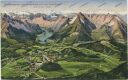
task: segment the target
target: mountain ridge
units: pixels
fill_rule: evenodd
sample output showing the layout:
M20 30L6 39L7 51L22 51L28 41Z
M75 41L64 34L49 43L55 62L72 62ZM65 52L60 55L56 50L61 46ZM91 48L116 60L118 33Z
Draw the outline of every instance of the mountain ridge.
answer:
M44 28L52 31L55 35L52 35L57 38L59 38L60 37L64 39L68 37L69 38L74 36L74 41L78 42L79 41L84 41L105 39L107 40L113 39L118 40L122 40L126 41L127 37L127 25L119 16L110 14L84 14L80 12L79 13L75 15L72 19L68 17L57 15L59 16L53 17L54 18L48 20L46 19L45 18L44 14L37 14L34 18L34 14L32 19L29 18L32 17L27 15L25 19L25 14L23 18L19 16L18 18L16 17L12 17L8 15L7 14L3 16L2 21L2 36L8 32L7 28L10 26L11 28L11 26L16 29L26 31L28 35L32 34L36 35L34 34L39 31L41 34L42 30L39 28ZM105 38L105 36L109 36L107 37ZM57 36L56 34L57 32Z

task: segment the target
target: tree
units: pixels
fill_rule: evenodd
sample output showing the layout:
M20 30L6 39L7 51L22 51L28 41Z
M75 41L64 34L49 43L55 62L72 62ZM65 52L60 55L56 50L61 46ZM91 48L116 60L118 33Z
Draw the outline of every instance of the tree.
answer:
M16 52L17 53L21 55L21 56L25 56L27 51L28 50L22 49L17 49Z

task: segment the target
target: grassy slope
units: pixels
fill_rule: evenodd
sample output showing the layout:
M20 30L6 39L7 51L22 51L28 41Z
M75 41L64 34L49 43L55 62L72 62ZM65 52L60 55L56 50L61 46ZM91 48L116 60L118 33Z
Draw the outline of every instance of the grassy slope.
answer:
M44 54L53 54L53 52L58 54L59 52L59 55L66 55L66 59L65 57L60 57L63 59L59 59L56 61L62 68L62 70L50 71L46 71L40 68L37 70L32 72L28 72L30 71L25 69L30 65L23 66L26 61L25 62L26 57L23 53L23 55L19 55L18 59L13 56L8 56L14 60L15 61L7 61L7 62L2 68L2 78L20 78L31 77L29 76L36 78L36 77L39 78L45 77L48 78L67 77L72 77L90 73L90 71L95 70L95 69L99 70L103 72L109 72L124 62L120 60L117 56L106 55L108 54L104 52L102 53L93 51L85 48L79 47L74 47L65 43L66 44L60 43L47 43L49 44L40 45L36 44L30 45L30 44L26 46L31 48L29 49L23 47L22 49L26 49L27 52L25 53L34 52L34 54L29 54L26 56L30 56L32 57L37 56L38 59L41 63L41 57L39 57L43 54L43 51L47 53ZM82 61L72 61L70 58L70 56L75 56L76 54L80 54L79 55L78 57L82 59ZM13 46L11 46L9 47L16 48L14 51L15 53L12 54L16 54L17 48L14 46L13 45L15 45L15 43L12 45L12 43L9 43ZM77 51L79 53L75 53L71 51L72 49ZM41 51L42 52L41 54L40 52L38 57L36 53L38 53L37 51ZM70 50L68 51L70 52L62 52L66 49ZM81 57L80 55L84 55L82 54L85 54L85 56ZM97 59L101 59L101 61L96 61ZM19 63L19 61L21 61L20 63L23 63L23 64L20 64ZM9 46L7 46L2 47L5 48ZM69 61L66 60L68 60L69 58ZM21 67L23 68L18 68ZM24 45L26 45L25 43ZM75 57L77 58L77 56ZM16 43L17 45L17 42ZM66 53L68 54L65 54ZM97 58L94 58L95 57ZM87 61L88 60L90 61Z

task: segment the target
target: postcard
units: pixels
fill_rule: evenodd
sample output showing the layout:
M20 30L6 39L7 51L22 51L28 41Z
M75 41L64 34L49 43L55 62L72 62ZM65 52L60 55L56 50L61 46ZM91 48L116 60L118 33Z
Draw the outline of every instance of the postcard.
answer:
M4 80L10 79L8 80L113 80L117 79L120 80L124 80L128 79L127 58L127 0L1 0L0 3L1 11L0 9L1 17L0 21L1 25L1 79Z

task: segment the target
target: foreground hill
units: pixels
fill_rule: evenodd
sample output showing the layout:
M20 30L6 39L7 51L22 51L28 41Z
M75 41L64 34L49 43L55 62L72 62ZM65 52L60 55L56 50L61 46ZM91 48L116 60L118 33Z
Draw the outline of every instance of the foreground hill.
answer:
M81 79L82 77L82 80L87 79L91 80L114 79L121 79L119 78L125 79L126 77L126 66L123 65L127 63L126 62L125 60L121 60L121 55L119 54L126 54L125 52L127 51L123 50L121 48L126 49L122 47L125 45L123 44L116 46L117 48L114 47L114 45L110 48L104 47L105 50L106 48L109 52L110 53L106 53L102 49L100 53L99 50L95 51L92 50L88 48L87 50L86 47L90 44L86 44L86 46L80 47L79 46L77 47L70 45L66 43L58 43L54 42L52 43L48 43L44 45L37 44L28 42L24 43L20 43L15 40L11 39L2 39L2 71L2 78L7 79L32 79L30 78L37 79L43 79L45 78L49 80L49 79L53 79L54 80L55 78L61 80L64 78L67 80L69 80L73 78L76 79ZM95 47L95 49L99 47L100 45Z

